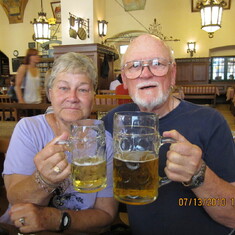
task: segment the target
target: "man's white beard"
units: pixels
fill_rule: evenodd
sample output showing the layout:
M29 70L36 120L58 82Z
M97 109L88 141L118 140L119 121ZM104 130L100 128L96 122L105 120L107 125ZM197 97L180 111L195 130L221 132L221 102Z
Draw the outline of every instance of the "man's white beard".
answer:
M146 109L150 112L159 106L160 106L164 103L165 103L169 96L170 94L170 89L171 91L170 87L165 94L163 93L162 89L159 90L158 95L155 99L154 97L153 100L146 100L141 97L137 91L132 97L132 100L141 108ZM147 96L147 91L146 94Z

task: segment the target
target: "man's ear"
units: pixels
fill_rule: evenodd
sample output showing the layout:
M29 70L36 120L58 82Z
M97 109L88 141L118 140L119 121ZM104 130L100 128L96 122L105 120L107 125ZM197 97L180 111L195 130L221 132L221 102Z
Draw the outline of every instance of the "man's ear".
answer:
M173 85L174 86L176 82L176 66L175 62L172 66L171 73L171 85Z
M127 78L126 78L124 73L123 72L121 73L123 84L124 89L128 89L127 84Z

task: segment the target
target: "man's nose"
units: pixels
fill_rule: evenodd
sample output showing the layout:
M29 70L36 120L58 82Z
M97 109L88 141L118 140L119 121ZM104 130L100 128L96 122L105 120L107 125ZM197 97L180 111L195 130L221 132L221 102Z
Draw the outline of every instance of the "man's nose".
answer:
M142 66L141 78L142 77L152 77L153 75L148 64L146 64Z

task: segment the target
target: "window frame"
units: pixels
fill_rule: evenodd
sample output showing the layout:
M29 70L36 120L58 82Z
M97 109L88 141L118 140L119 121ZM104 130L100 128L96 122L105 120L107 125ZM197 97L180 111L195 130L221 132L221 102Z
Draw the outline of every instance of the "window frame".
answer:
M211 57L211 79L210 77L211 82L220 82L235 81L235 56L214 56L216 57ZM231 80L228 76L233 75L233 77ZM215 61L217 58L218 62L216 63ZM215 67L217 66L218 68L216 69ZM230 71L230 72L228 71L229 69ZM216 70L218 71L215 71Z

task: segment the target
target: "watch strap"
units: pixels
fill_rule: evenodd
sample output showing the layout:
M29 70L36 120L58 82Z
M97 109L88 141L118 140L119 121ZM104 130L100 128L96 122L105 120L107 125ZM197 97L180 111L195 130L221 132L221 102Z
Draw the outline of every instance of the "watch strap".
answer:
M196 174L192 176L191 180L188 182L182 182L182 184L186 187L190 188L191 189L196 188L202 185L204 181L205 178L206 164L202 159L202 164L199 170Z
M69 228L69 227L71 223L71 218L69 214L70 213L65 212L62 212L60 223L59 230L58 232L60 233Z

